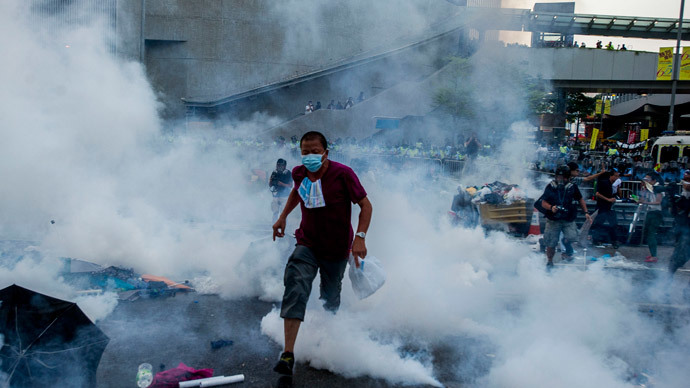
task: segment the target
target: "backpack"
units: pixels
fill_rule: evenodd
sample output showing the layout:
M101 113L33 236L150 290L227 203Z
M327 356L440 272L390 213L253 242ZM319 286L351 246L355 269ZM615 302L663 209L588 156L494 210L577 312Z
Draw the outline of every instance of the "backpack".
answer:
M542 194L534 203L534 208L541 213L545 215L554 216L554 214L549 210L545 209L542 205L544 194ZM560 212L555 215L557 219L566 219L570 214L572 210L572 203L565 203L563 204L550 204L553 205L559 205L564 207L567 211ZM572 188L575 186L572 182L568 182L565 186L564 190L566 194L571 190L575 190ZM553 181L549 184L556 188L557 188L557 184ZM572 199L568 202L572 202Z

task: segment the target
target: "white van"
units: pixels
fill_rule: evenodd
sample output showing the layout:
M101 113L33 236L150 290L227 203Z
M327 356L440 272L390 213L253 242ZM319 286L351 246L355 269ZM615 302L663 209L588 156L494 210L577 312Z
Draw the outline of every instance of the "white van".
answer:
M690 160L690 134L688 135L682 135L664 136L657 139L654 144L652 150L652 156L655 164L659 164L674 161L686 163Z

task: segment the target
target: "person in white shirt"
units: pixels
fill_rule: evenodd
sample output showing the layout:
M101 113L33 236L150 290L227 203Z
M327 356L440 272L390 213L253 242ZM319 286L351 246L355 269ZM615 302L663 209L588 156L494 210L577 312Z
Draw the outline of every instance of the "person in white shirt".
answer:
M314 111L314 107L312 101L309 101L305 108L305 114L308 114L313 112Z

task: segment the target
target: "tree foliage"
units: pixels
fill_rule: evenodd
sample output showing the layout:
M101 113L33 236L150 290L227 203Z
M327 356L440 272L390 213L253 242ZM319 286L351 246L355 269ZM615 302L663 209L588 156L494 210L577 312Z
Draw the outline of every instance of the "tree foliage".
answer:
M566 96L567 105L566 108L569 122L582 121L593 114L594 114L595 110L596 99L592 97L588 97L582 93L570 92Z
M434 104L448 114L456 118L463 117L472 117L474 112L470 107L471 101L471 89L467 77L471 70L471 66L466 58L456 57L452 57L448 65L449 76L444 85L438 88L433 98Z
M497 67L483 73L485 77L475 74L470 62L467 58L453 57L449 61L443 83L436 91L433 97L433 102L435 106L455 118L471 119L480 116L495 116L496 112L501 112L506 115L505 119L510 120L548 113L556 113L556 100L549 83L539 78L531 77L517 67Z

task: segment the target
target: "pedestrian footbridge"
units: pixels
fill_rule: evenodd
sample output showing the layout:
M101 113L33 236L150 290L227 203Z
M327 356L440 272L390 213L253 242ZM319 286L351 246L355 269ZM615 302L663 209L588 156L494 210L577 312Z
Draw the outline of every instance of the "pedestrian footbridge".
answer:
M473 28L488 30L499 30L537 32L559 33L567 35L583 35L612 36L630 38L660 39L675 40L678 32L677 19L636 16L627 16L540 12L527 9L516 9L504 8L500 9L478 8L468 8L466 12ZM690 39L690 20L684 20L681 39L686 40ZM488 19L491 23L485 23Z
M652 93L670 93L671 81L657 81L656 77L658 54L646 52L620 51L598 49L576 48L542 48L508 47L497 53L492 53L501 61L518 66L531 75L552 82L554 88L572 89L585 92ZM678 81L678 93L690 93L690 81Z

